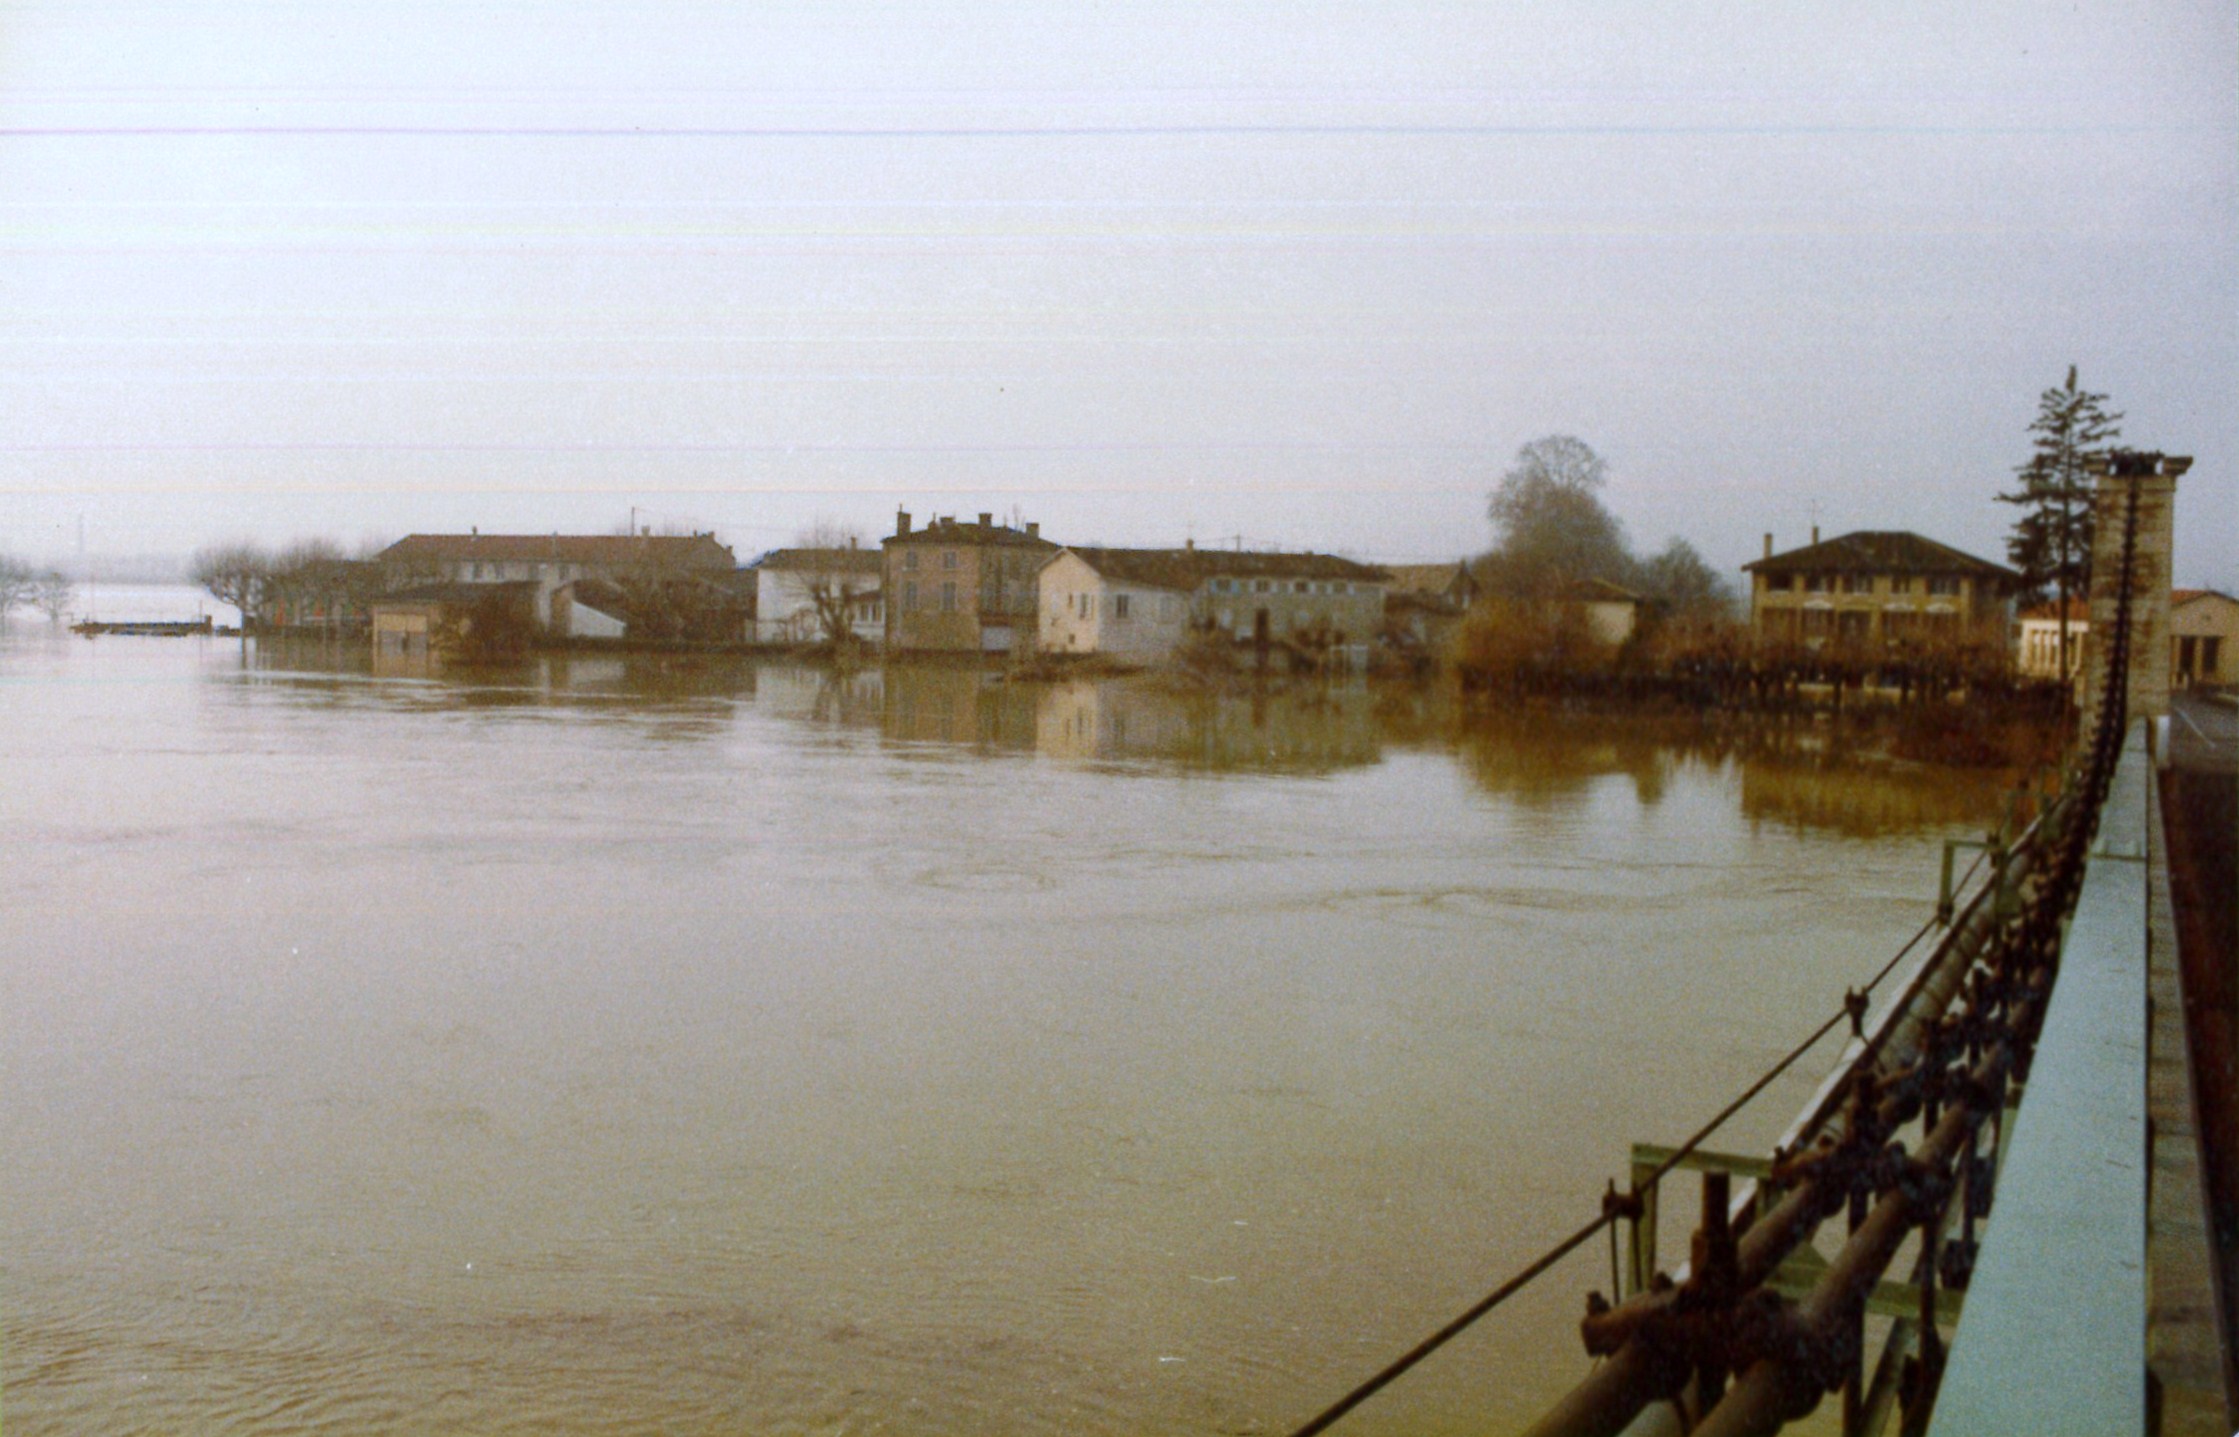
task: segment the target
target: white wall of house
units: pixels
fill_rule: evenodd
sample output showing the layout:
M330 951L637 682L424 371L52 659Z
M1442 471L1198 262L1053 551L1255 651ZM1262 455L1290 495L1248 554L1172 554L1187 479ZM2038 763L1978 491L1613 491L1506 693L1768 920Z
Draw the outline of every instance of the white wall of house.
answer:
M586 575L586 565L556 561L500 561L459 559L441 566L445 578L452 582L472 584L492 584L527 580L537 582L538 588L529 609L532 620L541 628L549 627L550 618L554 613L553 596L562 586ZM583 630L569 630L580 635Z
M1621 646L1631 638L1637 623L1637 604L1629 601L1590 601L1584 605L1587 627L1599 641L1614 647Z
M2027 677L2056 678L2060 671L2058 617L2032 617L2019 620L2017 639L2017 669ZM2069 643L2067 667L2072 676L2077 671L2089 626L2088 620L2071 618L2068 625Z
M563 625L565 634L570 637L619 639L625 636L626 625L623 619L599 609L581 604L571 592L563 600Z
M833 579L817 570L776 567L756 568L757 617L755 623L756 640L765 643L811 643L822 638L812 595L820 576L860 592L861 596L851 603L850 629L858 640L873 646L884 640L884 608L869 595L879 587L875 572Z
M1359 580L1305 579L1294 577L1216 575L1194 595L1196 604L1217 629L1242 642L1256 638L1260 612L1267 612L1268 638L1281 642L1314 629L1345 636L1343 645L1336 651L1351 668L1365 667L1374 635L1381 628L1385 589L1381 583Z
M1066 551L1043 567L1039 575L1040 649L1046 653L1099 653L1146 662L1168 656L1187 632L1190 597L1176 590L1110 581L1075 554Z

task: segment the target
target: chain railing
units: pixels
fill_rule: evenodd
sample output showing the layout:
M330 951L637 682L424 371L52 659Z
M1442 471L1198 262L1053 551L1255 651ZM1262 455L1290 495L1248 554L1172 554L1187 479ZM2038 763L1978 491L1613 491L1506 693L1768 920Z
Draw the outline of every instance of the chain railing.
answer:
M2000 1145L2027 1074L2055 978L2063 929L2081 888L2086 855L2125 737L2139 494L2133 481L2124 505L2117 597L2094 713L2059 794L2011 844L1993 844L1976 860L1990 875L1961 910L1943 909L1868 984L1687 1142L1637 1169L1627 1192L1606 1192L1600 1212L1501 1286L1301 1427L1293 1437L1319 1434L1599 1233L1611 1233L1614 1301L1592 1293L1580 1333L1597 1366L1528 1430L1536 1437L1615 1437L1652 1404L1670 1404L1677 1429L1696 1434L1772 1433L1841 1391L1845 1437L1880 1431L1894 1407L1907 1433L1923 1431L1944 1364L1944 1333L1974 1267L1977 1223L1990 1209ZM1744 1164L1703 1154L1700 1146L1724 1121L1847 1019L1851 1046L1767 1160ZM1702 1167L1701 1215L1687 1263L1672 1275L1655 1269L1655 1221L1662 1181L1683 1166ZM1943 936L1871 1026L1865 1022L1870 994L1931 931L1948 919ZM1847 1225L1841 1249L1826 1259L1811 1245L1821 1226L1841 1214ZM1867 1361L1869 1311L1891 1316L1870 1374ZM1631 1262L1616 1260L1618 1223L1631 1225ZM1909 1254L1903 1282L1884 1276ZM1736 1168L1750 1173L1737 1193Z

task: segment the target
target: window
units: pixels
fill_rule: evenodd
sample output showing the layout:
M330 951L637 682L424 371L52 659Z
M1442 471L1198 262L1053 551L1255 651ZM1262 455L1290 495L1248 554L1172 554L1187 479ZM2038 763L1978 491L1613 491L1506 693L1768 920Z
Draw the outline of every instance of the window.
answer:
M916 612L919 606L917 586L914 580L906 582L903 586L903 600L902 607L904 612Z
M1257 581L1255 585L1256 592L1263 593L1271 592L1272 586L1270 581L1263 579Z
M902 567L906 570L914 570L918 568L918 552L914 549L904 550L902 557Z
M958 566L958 556L955 550L942 550L940 567L946 570L955 570Z
M1306 594L1310 592L1311 586L1309 582L1301 580L1294 583L1294 592L1300 594Z
M1769 574L1763 576L1764 589L1768 592L1785 592L1791 590L1791 575L1783 573Z
M1129 618L1130 596L1124 593L1116 596L1113 601L1113 615L1115 620L1124 621Z
M1912 580L1910 576L1904 575L1893 575L1890 580L1890 593L1895 594L1907 594L1912 592Z
M483 575L483 566L480 562L476 562L471 565L471 578L477 580L481 579Z
M1806 576L1805 585L1807 592L1824 593L1829 591L1829 576L1822 573L1814 573Z
M1961 579L1955 575L1935 575L1928 579L1928 591L1929 595L1956 596L1961 592Z
M1225 594L1232 592L1232 580L1224 578L1214 580L1213 587L1213 592Z
M954 581L943 582L941 597L941 611L945 613L956 611L957 587Z

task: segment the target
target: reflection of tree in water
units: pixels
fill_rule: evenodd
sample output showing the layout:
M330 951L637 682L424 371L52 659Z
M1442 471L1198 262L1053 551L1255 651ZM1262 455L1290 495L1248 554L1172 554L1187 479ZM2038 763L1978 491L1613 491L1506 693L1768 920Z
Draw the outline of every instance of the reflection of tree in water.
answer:
M1382 753L1372 697L1364 686L1291 685L1240 692L1182 692L1142 681L1095 679L1044 688L1036 716L1037 747L1044 753L1059 757L1107 761L1146 760L1195 769L1223 771L1322 772L1375 763Z
M1555 805L1580 798L1595 779L1618 774L1629 777L1644 808L1658 804L1674 777L1687 768L1713 774L1738 768L1744 816L1857 836L1876 836L1998 820L2016 778L2012 772L1909 764L1849 754L1841 737L1810 723L1756 722L1703 725L1686 720L1587 717L1537 710L1529 714L1468 720L1455 745L1467 769L1488 790L1530 805Z
M884 673L882 669L803 664L763 664L758 671L756 708L775 716L852 727L876 727L881 724L884 705Z
M1533 807L1558 805L1580 798L1595 780L1616 774L1631 778L1639 803L1648 808L1660 802L1675 766L1696 757L1662 725L1536 710L1525 715L1473 715L1457 736L1457 750L1468 773L1489 791Z

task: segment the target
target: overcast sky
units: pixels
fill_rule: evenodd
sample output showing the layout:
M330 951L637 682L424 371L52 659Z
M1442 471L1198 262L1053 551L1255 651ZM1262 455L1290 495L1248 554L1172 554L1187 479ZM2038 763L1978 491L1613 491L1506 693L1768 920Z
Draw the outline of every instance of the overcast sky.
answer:
M2014 512L1992 499L2024 457L2037 395L2073 365L2125 415L2125 442L2198 457L2179 489L2178 581L2239 587L2239 11L2225 0L2127 5L1164 4L518 3L69 3L0 5L0 367L0 550L47 553L163 551L233 535L392 538L413 530L606 531L627 520L714 529L746 559L826 516L884 536L896 511L1022 514L1062 542L1230 539L1416 562L1486 547L1485 495L1522 443L1575 433L1610 461L1609 503L1643 550L1684 535L1722 570L1822 529L1910 528L1997 560Z

